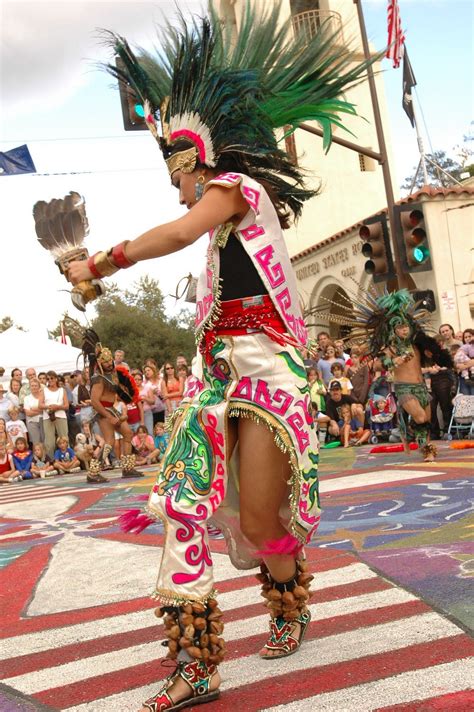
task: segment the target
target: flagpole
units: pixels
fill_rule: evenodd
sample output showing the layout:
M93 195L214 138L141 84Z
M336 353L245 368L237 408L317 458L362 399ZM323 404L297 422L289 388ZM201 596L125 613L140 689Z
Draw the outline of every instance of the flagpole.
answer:
M429 185L429 178L426 165L426 159L425 155L423 139L420 132L418 124L417 117L415 109L414 103L412 100L412 106L414 122L417 137L417 141L420 155L420 162L423 174L424 183L425 187Z
M381 164L387 203L387 209L389 221L393 254L393 258L396 275L396 280L400 289L404 287L411 288L412 286L410 276L405 274L402 266L401 257L397 240L395 238L395 230L394 207L395 202L388 158L375 82L374 76L371 64L369 64L367 68L368 83L371 97L376 131L379 149L381 156ZM356 4L364 56L366 60L370 60L371 58L361 0L352 0Z

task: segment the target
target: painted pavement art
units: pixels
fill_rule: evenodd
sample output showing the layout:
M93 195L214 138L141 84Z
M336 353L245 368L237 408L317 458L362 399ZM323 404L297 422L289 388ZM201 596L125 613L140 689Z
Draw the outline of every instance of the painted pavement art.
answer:
M369 453L370 448L322 451L320 470L323 515L314 546L356 551L363 561L398 584L412 591L468 628L473 628L474 614L473 584L474 580L474 457L472 450L453 450L441 443L439 457L435 463L422 463L416 452L410 455L389 453L375 456ZM352 486L341 491L327 491L328 482L334 483L333 476L338 464L340 468L337 475L348 485L347 475L352 475ZM369 467L380 469L382 464L387 476L385 483L363 486L371 480ZM415 479L389 482L407 474L413 469L421 475Z

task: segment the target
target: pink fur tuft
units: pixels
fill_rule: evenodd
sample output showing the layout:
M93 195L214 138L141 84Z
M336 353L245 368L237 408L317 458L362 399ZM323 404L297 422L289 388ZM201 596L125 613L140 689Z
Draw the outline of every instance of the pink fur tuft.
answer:
M123 513L119 518L119 522L121 530L127 533L132 533L139 534L150 525L154 523L155 520L147 515L142 513L140 509L131 509Z
M295 537L288 533L279 539L267 540L264 544L264 548L261 550L256 552L258 556L265 557L275 555L287 555L296 556L302 550L303 546Z

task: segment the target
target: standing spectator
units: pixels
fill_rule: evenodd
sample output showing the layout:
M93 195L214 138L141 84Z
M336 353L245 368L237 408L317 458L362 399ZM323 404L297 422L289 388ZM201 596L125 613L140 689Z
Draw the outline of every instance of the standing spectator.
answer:
M3 445L9 453L13 452L14 444L10 434L8 432L6 426L6 422L4 418L0 418L0 445Z
M28 381L22 385L20 389L19 396L19 403L22 408L24 404L25 397L31 393L31 389L30 384L32 379L36 377L36 372L34 368L27 368L25 372L26 377Z
M456 386L456 374L454 368L439 365L434 362L422 368L422 374L430 379L431 401L431 420L430 429L431 439L436 440L441 439L441 430L446 432L451 418L453 406L452 404L453 392ZM448 340L443 334L435 339L441 347L449 351L457 342L452 338L453 343L448 345ZM443 429L440 424L438 413L438 405L442 415ZM450 325L442 325L447 327Z
M141 402L143 407L144 423L149 436L151 437L153 433L153 416L152 407L155 403L155 395L153 387L148 381L145 381L141 372L137 370L132 372L132 375L137 385Z
M81 432L81 427L80 420L76 418L76 407L77 403L75 403L73 391L76 385L77 377L76 372L69 375L65 374L64 379L64 385L59 381L59 385L65 388L68 402L67 417L68 431L69 443L72 448L74 446L76 435Z
M54 466L60 474L63 474L81 471L80 463L73 450L69 445L68 437L62 436L58 437L56 442L57 448L54 453Z
M459 391L464 395L474 395L474 329L465 329L462 335L463 344L459 347L453 357L454 363L459 379Z
M165 404L167 416L168 415L172 414L178 407L182 399L184 391L184 381L182 378L178 378L175 368L170 362L165 362L161 396Z
M176 357L176 370L179 371L180 366L186 366L188 369L188 365L186 357L181 354Z
M80 429L85 432L84 427L85 424L91 424L95 416L95 412L91 403L89 369L87 368L80 372L77 373L77 381L75 389L73 391L73 395L77 405L76 416L80 423Z
M38 375L38 379L40 382L41 386L46 386L47 384L47 374L44 372L40 372Z
M9 413L10 418L6 424L7 431L10 435L13 442L14 447L16 447L16 441L19 437L23 437L26 439L28 436L28 432L24 421L19 418L19 408L13 404L10 408Z
M0 443L0 482L1 484L12 482L15 476L14 474L15 470L13 465L12 456L7 451L4 444Z
M343 374L343 367L341 363L336 362L331 365L331 372L333 377L330 382L329 387L332 382L336 381L340 383L343 395L351 395L351 391L353 390L353 386L349 378L345 377Z
M66 391L58 386L58 375L53 371L47 371L47 386L45 386L39 397L39 406L43 413L43 424L45 439L45 445L47 453L50 457L54 456L56 437L63 437L68 438L67 411L69 406L67 398Z
M28 444L25 437L20 436L16 439L15 448L12 457L13 464L15 471L14 476L24 480L33 478L33 474L31 471L33 456L32 452L28 448Z
M25 415L23 409L20 404L20 391L22 386L21 382L13 377L10 381L8 396L14 406L18 409L19 417L21 420L25 421Z
M326 331L320 331L317 335L316 339L318 344L318 349L320 357L323 358L325 353L326 347L331 344L332 344L329 333Z
M22 383L23 375L21 369L17 368L13 368L11 372L11 379L13 379L17 380L21 383Z
M114 362L115 366L121 366L129 370L129 365L125 362L124 357L125 359L125 354L124 350L120 349L117 349L114 354Z
M350 355L344 351L344 342L342 339L338 339L334 341L334 346L337 358L343 358L345 363L347 364L347 363L350 359Z
M2 384L0 384L0 417L6 421L10 419L9 413L8 412L10 408L13 404L8 395L6 390Z
M144 426L144 418L143 403L139 400L137 403L133 402L126 404L127 420L129 426L133 433L137 432L140 425Z
M153 415L153 426L158 422L164 422L165 412L166 408L161 396L161 392L162 380L159 374L159 371L156 364L152 359L148 359L144 368L144 375L147 384L151 386L155 399L155 403L150 407Z
M30 393L24 397L24 410L26 417L26 423L29 435L30 441L33 446L37 443L44 442L44 437L42 411L39 405L39 398L41 391L41 386L38 378L31 378L28 387Z
M331 366L335 363L341 364L343 369L345 368L345 362L343 358L337 358L334 346L330 343L326 348L324 354L324 358L320 359L318 365L323 381L327 387L332 377Z
M455 344L461 345L461 342L455 339L455 333L453 327L449 324L442 324L439 328L439 334L442 338L443 342L442 344L444 348L448 349Z
M354 348L351 352L351 365L349 366L347 374L350 379L353 386L352 394L357 401L365 405L368 399L369 383L369 371L367 363L362 363L359 353Z

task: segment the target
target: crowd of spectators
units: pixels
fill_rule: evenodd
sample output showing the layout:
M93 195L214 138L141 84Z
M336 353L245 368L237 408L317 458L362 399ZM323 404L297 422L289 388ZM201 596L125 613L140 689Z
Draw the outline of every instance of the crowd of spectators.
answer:
M60 375L52 371L37 373L33 367L26 369L24 376L20 369L14 367L6 386L0 382L0 483L87 470L90 459L100 455L104 443L96 422L90 396L90 376L88 368ZM326 431L326 442L337 441L345 447L361 445L368 441L371 433L385 434L396 438L396 405L391 390L391 375L384 370L380 359L370 357L363 345L355 345L346 350L343 339L333 340L328 332L322 331L317 334L317 349L305 357L313 413L318 429ZM123 349L114 353L115 364L129 368L139 391L139 402L127 404L117 401L115 406L134 433L132 443L139 467L159 462L166 448L167 438L164 428L165 418L176 410L185 392L191 392L195 384L185 357L180 354L174 362L168 360L160 367L153 358L147 359L141 368L128 366ZM450 324L441 324L437 338L441 346L449 351L453 360L453 368L442 368L434 364L422 369L431 397L431 438L438 439L447 432L453 408L452 401L455 393L474 396L474 330L469 328L456 333ZM121 435L117 433L112 458L119 460L121 456ZM111 461L104 464L105 469L114 466Z
M310 396L315 420L319 429L326 431L326 441L340 441L344 447L363 444L369 440L371 434L385 434L395 440L399 438L396 425L396 404L391 385L392 375L384 369L380 359L370 357L364 345L356 344L346 350L343 339L333 340L328 332L320 331L317 335L317 350L306 354L305 362L310 388ZM457 394L474 395L474 330L469 328L456 333L450 324L441 324L436 339L441 346L449 351L453 360L453 368L444 368L434 364L422 369L424 379L431 394L431 439L436 440L447 434L453 408L453 397Z
M90 394L90 376L88 368L60 375L53 371L37 373L32 366L23 373L19 368L13 369L6 387L0 382L0 483L11 482L87 470L91 457L99 457L104 444L96 420ZM158 462L164 454L168 437L164 429L165 418L176 410L186 389L191 386L194 380L184 356L179 355L175 362L167 361L160 368L153 358L147 359L142 368L130 368L125 359L124 350L117 350L114 355L115 365L121 365L129 369L136 383L139 394L139 402L128 404L118 401L114 404L135 434L132 442L138 465L146 465ZM117 432L114 451L110 461L104 463L104 470L112 467L114 458L118 461L122 454L121 444L122 436Z

